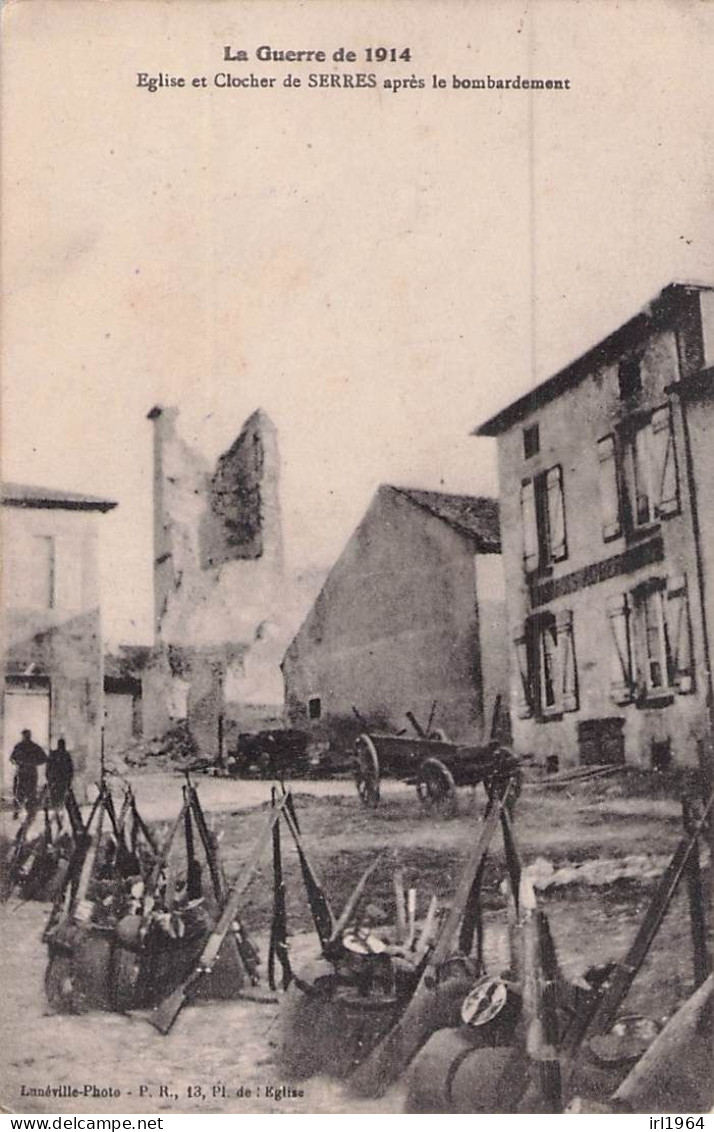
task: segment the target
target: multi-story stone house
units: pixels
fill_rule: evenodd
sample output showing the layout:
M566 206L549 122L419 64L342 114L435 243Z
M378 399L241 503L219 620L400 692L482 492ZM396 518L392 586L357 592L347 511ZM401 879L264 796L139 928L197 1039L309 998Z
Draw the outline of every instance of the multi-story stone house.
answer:
M711 647L714 538L714 461L711 426L714 418L714 289L673 283L631 320L570 365L513 402L476 430L476 435L498 438L502 540L511 653L513 727L517 751L564 762L625 762L664 767L672 761L692 765L703 759L712 727Z

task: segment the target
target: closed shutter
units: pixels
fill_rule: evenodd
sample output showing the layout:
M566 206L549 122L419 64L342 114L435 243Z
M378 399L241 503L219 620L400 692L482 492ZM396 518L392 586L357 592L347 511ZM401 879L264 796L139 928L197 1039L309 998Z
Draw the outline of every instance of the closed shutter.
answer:
M679 512L679 495L677 469L671 414L668 406L664 406L653 412L651 428L652 483L654 495L654 507L657 515L665 516Z
M514 688L515 708L518 719L530 718L533 714L533 701L532 682L530 669L528 641L525 630L514 639L515 659L515 681Z
M549 557L550 561L559 561L567 558L567 550L564 505L562 470L559 465L548 470L546 477Z
M621 509L614 435L609 435L598 441L599 479L602 525L603 540L607 541L618 537L622 534L621 515Z
M523 529L524 563L527 571L532 571L538 568L539 558L534 483L529 480L522 484L521 491L521 508Z
M576 660L573 627L573 617L571 611L561 611L556 616L556 627L560 665L561 681L561 708L563 712L578 710L579 705Z
M694 691L694 674L691 626L689 615L686 576L668 578L665 612L668 650L669 684L681 694L687 694Z
M633 669L632 646L630 627L630 603L627 595L622 595L608 603L607 609L608 623L611 637L610 646L610 688L612 700L620 705L629 702L634 698L635 684Z

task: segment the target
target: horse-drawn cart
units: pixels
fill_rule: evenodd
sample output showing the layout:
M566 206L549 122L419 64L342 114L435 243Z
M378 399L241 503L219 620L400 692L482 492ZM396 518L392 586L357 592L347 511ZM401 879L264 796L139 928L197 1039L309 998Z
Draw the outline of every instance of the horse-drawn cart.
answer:
M449 741L442 733L418 734L414 736L369 732L363 732L355 741L355 777L358 794L364 805L377 806L380 799L380 780L385 774L415 785L420 801L426 805L445 807L454 805L457 787L484 784L488 792L495 781L517 774L518 760L510 751L495 740L483 746L462 745Z

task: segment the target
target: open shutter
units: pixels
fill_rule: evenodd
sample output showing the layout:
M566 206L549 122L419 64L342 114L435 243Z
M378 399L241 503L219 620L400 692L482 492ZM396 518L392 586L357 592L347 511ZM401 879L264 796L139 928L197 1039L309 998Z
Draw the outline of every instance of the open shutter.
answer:
M579 710L576 661L573 628L573 617L571 611L561 611L556 616L556 628L558 644L561 680L561 707L563 712Z
M615 442L614 436L610 435L598 440L599 480L603 539L607 541L618 537L622 534L621 510Z
M633 699L635 689L630 622L631 609L627 595L622 595L608 603L607 610L608 622L611 636L610 649L611 664L610 669L610 687L612 700L620 705L629 702Z
M548 525L549 559L553 561L560 561L567 557L562 471L559 465L548 470L546 474L546 482Z
M526 571L532 571L538 568L539 559L538 539L534 484L531 479L521 485L521 506L523 529L524 561Z
M673 514L679 512L679 495L677 469L671 414L668 406L663 406L653 413L651 427L652 484L654 495L654 505L656 514L662 516Z
M516 679L514 687L515 708L518 718L530 718L533 714L533 698L532 683L529 659L529 650L527 637L524 631L514 638L514 645L516 657L515 673Z
M694 691L694 675L693 658L686 578L682 576L668 578L665 611L668 650L669 683L681 694L687 694Z

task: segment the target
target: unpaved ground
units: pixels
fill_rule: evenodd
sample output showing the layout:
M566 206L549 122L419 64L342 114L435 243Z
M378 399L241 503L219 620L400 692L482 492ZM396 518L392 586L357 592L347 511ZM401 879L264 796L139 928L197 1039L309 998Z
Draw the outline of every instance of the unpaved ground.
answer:
M246 809L257 806L269 800L271 785L268 781L257 779L237 779L202 776L195 776L194 780L199 788L203 808L209 812L221 812ZM142 813L148 820L155 821L168 819L175 814L180 778L167 773L130 776L126 779L131 785ZM289 781L285 783L295 791L317 797L355 796L355 788L351 778L337 778L329 780ZM394 780L386 780L382 786L386 797L415 790ZM120 793L120 781L112 779L117 784L113 788Z
M98 1013L82 1017L47 1016L42 985L45 955L40 936L48 908L28 903L15 911L12 902L2 909L5 1041L2 1100L7 1110L23 1112L226 1112L385 1113L402 1111L402 1089L396 1088L379 1101L354 1100L340 1083L317 1079L302 1083L282 1080L274 1062L278 1007L241 1001L195 1005L184 1010L169 1037L162 1037L145 1020ZM337 909L376 851L383 858L368 895L391 912L391 877L396 860L404 867L408 882L418 886L421 911L432 890L444 901L452 893L461 863L476 837L483 801L461 794L458 817L430 820L416 807L412 792L396 791L376 812L365 811L351 793L327 797L307 795L302 786L296 804L308 850ZM556 794L526 789L516 809L516 833L526 862L543 855L558 865L587 858L622 857L634 853L668 853L677 842L681 830L676 801L624 796L620 787L600 785ZM610 889L570 889L544 897L562 966L568 976L625 953L644 911L651 888L626 883ZM691 949L686 897L679 895L627 1002L627 1008L661 1019L670 1014L691 988ZM209 805L209 821L219 836L229 875L237 874L266 818L267 804L246 812L234 797L224 813ZM284 851L294 966L317 953L294 853L285 838ZM486 959L495 973L505 964L504 918L498 888L503 871L497 844L487 879ZM244 919L261 940L270 916L270 868L267 860L248 893ZM87 1086L121 1091L121 1096L64 1098L27 1095L29 1089ZM277 1100L265 1094L268 1086L299 1088L305 1095ZM180 780L173 788L175 814L180 798ZM203 800L207 792L202 781L198 789ZM202 1095L188 1096L198 1086Z

